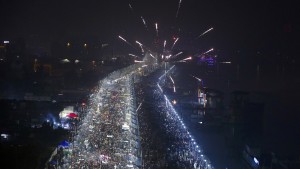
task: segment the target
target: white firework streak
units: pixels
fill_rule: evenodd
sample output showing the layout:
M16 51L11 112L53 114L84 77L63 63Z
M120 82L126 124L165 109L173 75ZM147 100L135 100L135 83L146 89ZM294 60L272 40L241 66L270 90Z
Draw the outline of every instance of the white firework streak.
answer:
M129 53L128 55L135 57L139 57L133 54Z
M214 29L212 28L208 29L208 30L204 32L200 35L196 38L198 38L204 35Z
M133 48L136 49L135 46L134 48L132 44L131 44L125 39L121 36L119 35L118 37L122 40Z
M175 83L172 77L170 75L169 77L171 80L174 85Z
M175 55L173 56L176 57L183 53L184 52L180 52Z
M143 53L144 53L143 45L138 41L135 42L140 46L140 47Z
M186 58L182 60L178 61L179 62L186 62L187 60L191 60L192 58L193 57L190 57Z
M130 3L129 2L129 6L132 11L133 11L133 9Z
M169 77L171 80L173 84L173 90L175 94L176 91L175 83L172 77L170 75Z
M166 39L164 42L164 48L165 50L166 43Z
M193 58L191 56L182 60L185 60L183 61L190 60Z
M134 60L135 63L141 63L145 61Z
M150 53L150 56L157 60L154 56Z
M171 48L171 51L179 39L178 37L174 42Z
M173 55L169 54L171 55L167 55L166 58L167 59L168 59Z
M178 8L176 13L176 17L177 19L178 15L181 5L182 0L179 0Z
M145 19L144 20L143 16L141 16L142 21L146 29L147 29L147 25Z
M119 35L118 37L122 40L127 43L126 39L125 39L121 36Z
M201 79L195 76L191 75L193 77L199 81L203 81Z
M203 53L204 54L206 54L214 50L212 47L211 49Z
M155 23L156 33L158 37L158 25L159 24Z

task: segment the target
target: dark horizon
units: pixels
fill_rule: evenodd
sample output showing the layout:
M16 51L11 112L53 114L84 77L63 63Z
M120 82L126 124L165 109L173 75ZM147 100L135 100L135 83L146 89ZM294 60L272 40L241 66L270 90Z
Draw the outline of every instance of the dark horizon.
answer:
M35 1L31 2L2 0L0 9L2 18L0 32L0 39L13 39L19 37L27 38L31 36L37 36L44 41L49 41L63 37L97 37L110 40L121 34L130 38L143 40L145 36L155 34L154 23L158 22L162 40L170 36L169 32L173 29L173 33L177 33L180 28L182 38L187 38L196 37L211 27L215 29L209 36L199 39L194 42L200 46L215 46L220 49L234 49L245 48L251 49L270 48L281 47L283 39L288 39L289 44L295 46L298 26L297 21L296 8L292 1L272 2L262 2L258 1L246 2L239 1L233 2L221 2L221 3L205 1L183 1L177 17L176 13L178 2L174 1L146 1L142 2L136 1L90 1L86 2L68 1L61 2L49 1ZM142 15L147 23L148 31L145 30L141 18ZM133 6L133 11L129 8L129 3Z

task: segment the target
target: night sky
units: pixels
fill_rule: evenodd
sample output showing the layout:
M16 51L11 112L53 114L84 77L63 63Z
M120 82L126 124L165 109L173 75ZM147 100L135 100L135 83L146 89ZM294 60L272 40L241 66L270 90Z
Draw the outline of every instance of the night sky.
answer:
M183 35L190 38L196 37L204 31L211 27L215 29L210 35L197 43L200 45L216 46L220 48L230 48L235 49L240 47L247 48L276 47L287 34L295 34L297 26L296 23L296 5L290 1L223 1L201 0L182 0L181 6L177 19L176 14L179 1L175 0L92 0L87 1L79 0L66 0L62 1L54 0L32 0L28 1L14 0L1 0L0 7L1 22L0 35L1 39L32 36L30 35L36 35L46 40L62 36L96 36L102 39L110 40L120 34L126 35L126 37L134 39L141 39L155 33L154 26L155 21L159 24L161 36L169 36L169 33L178 33L179 28ZM145 17L148 27L148 31L146 31L142 22L141 16ZM133 6L133 11L130 10L129 3Z

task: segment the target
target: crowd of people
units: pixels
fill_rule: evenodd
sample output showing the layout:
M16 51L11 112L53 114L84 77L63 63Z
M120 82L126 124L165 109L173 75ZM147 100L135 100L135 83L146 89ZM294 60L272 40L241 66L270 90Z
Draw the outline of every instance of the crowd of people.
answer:
M209 161L200 148L177 113L172 104L163 92L163 87L156 83L158 81L152 80L157 78L157 74L152 76L148 77L148 81L154 83L144 87L140 86L140 91L137 96L138 96L140 100L144 100L142 108L139 115L141 134L141 142L143 150L143 167L146 169L164 168L181 169L187 168L204 169L209 169L213 168ZM166 74L159 79L159 83Z
M201 150L167 97L163 92L163 88L159 84L162 79L167 76L167 71L159 78L158 82L153 80L157 76L151 76L147 77L150 82L145 82L146 77L142 82L148 84L143 86L140 82L135 84L137 65L133 65L112 73L100 82L94 93L90 96L85 115L81 119L76 127L70 148L71 154L64 156L61 168L79 168L83 169L102 168L111 168L115 169L128 168L139 168L152 169L159 168L186 169L190 168L201 169L212 169L210 162L203 154ZM140 104L137 109L137 100Z
M134 65L112 73L100 82L99 85L90 96L85 115L80 119L78 124L74 129L73 140L69 148L70 154L64 156L64 162L57 168L78 168L82 169L103 168L112 168L116 169L131 168L140 168L141 164L140 151L139 123L136 114L136 103L133 82L136 69L141 66Z

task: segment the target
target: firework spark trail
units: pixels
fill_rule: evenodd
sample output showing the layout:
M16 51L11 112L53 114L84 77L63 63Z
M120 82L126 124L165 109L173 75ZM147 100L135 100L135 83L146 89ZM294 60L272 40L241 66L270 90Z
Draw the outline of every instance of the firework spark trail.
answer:
M212 47L211 49L203 53L204 54L206 54L214 50Z
M136 41L137 44L141 46L143 45L138 41Z
M192 60L192 59L191 55L190 57L183 59L177 62L186 62L188 60Z
M171 80L174 85L175 83L172 77L170 75L169 77Z
M229 61L225 61L227 62L218 62L220 63L227 64L231 64L231 62Z
M128 55L135 57L139 57L133 54L129 53Z
M129 45L133 48L136 49L136 48L125 39L121 36L119 35L118 37L123 41Z
M193 58L191 56L182 60L185 60L183 61L190 60Z
M147 25L145 19L144 20L143 16L141 16L142 21L146 29L147 29Z
M166 58L167 59L168 59L173 55L169 54L171 55L167 55Z
M176 54L173 56L176 57L183 53L184 52L180 52Z
M199 38L209 32L213 30L213 28L211 28L209 29L201 34L202 35L200 35L196 38Z
M152 56L156 61L157 59L150 53L151 58Z
M164 42L164 51L165 49L166 43L166 39Z
M133 13L133 9L130 3L129 2L129 7Z
M159 24L155 23L155 27L157 36L158 36L158 25Z
M171 80L173 84L173 90L175 94L176 91L175 83L172 77L170 75L169 77Z
M134 60L135 63L143 63L145 61Z
M189 76L191 76L198 80L199 81L203 81L201 79L195 76L191 75Z
M178 15L181 5L182 0L179 0L178 8L176 13L176 17L177 19Z
M143 45L138 41L135 42L140 46L140 47L143 53L144 53Z
M139 110L142 104L142 102L141 102L136 110L136 112Z
M178 37L174 42L171 48L171 51L179 39Z

